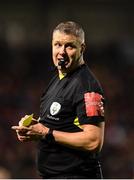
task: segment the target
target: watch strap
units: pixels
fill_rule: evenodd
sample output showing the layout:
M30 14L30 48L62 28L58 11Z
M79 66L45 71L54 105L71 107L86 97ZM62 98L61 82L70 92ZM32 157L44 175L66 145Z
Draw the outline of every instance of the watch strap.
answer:
M54 143L55 141L53 134L53 129L51 128L49 128L48 132L45 136L45 140L49 143Z

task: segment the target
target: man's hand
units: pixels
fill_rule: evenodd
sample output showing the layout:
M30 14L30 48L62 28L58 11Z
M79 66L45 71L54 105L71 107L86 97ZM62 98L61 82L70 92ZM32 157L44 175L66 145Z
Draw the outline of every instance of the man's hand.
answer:
M45 136L48 132L49 129L40 123L36 123L38 124L30 125L29 127L21 126L12 126L12 129L15 130L16 130L17 136L19 140L19 141L24 142L30 141L34 141L42 138L42 136Z

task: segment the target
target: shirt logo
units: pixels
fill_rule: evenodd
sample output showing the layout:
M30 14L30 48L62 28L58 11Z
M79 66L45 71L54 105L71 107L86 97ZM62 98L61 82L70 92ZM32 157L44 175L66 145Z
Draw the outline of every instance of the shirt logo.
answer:
M90 92L86 93L85 92L84 96L86 111L87 116L104 116L104 105L102 100L105 99L98 93L93 92L89 93Z
M50 113L51 115L55 115L58 114L59 110L60 112L61 106L58 102L53 102L50 108Z

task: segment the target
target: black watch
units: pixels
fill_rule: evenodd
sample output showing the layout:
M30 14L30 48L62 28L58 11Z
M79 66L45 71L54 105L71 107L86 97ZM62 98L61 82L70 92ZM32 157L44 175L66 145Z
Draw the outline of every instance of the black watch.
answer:
M53 134L53 129L49 128L49 130L47 134L45 136L45 140L49 143L54 143L55 141Z

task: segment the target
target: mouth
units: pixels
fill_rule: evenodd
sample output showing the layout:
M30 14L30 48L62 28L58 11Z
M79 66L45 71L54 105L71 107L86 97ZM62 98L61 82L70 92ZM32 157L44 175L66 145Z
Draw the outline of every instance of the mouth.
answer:
M58 65L64 67L69 63L69 59L67 58L58 58Z

